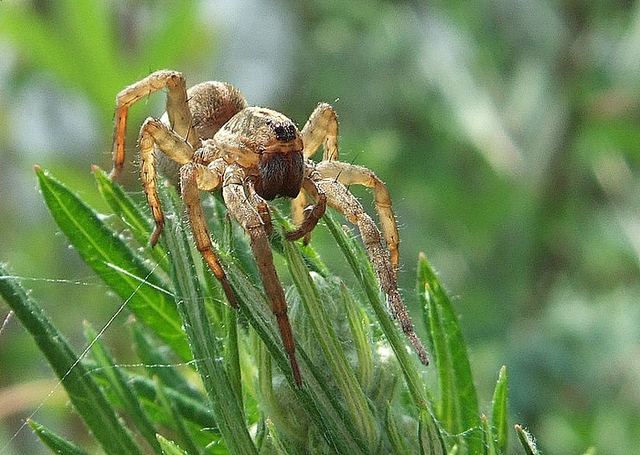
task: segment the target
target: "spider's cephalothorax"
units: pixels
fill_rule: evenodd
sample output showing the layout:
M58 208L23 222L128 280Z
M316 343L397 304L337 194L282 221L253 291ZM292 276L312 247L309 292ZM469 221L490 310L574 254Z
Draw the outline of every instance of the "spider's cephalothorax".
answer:
M271 229L268 201L278 197L293 197L292 214L298 228L286 234L288 241L303 238L308 241L310 233L324 213L327 204L344 214L348 221L357 226L392 312L423 363L428 364L427 355L418 337L397 287L397 277L399 236L388 190L383 182L371 171L363 167L338 161L338 122L334 109L324 102L318 105L301 131L286 116L270 109L249 107L239 91L229 84L220 82L203 82L187 90L184 78L179 72L165 70L155 72L121 91L117 96L112 177L118 177L124 164L126 120L129 106L156 90L167 89L167 107L163 121L149 117L142 125L138 142L141 161L141 179L156 226L150 240L151 246L157 242L165 222L156 189L156 154L160 152L179 167L179 183L196 244L211 271L220 282L230 304L236 308L239 303L213 248L199 196L200 192L221 188L228 211L247 232L267 296L272 308L290 362L293 380L301 387L302 380L295 354L295 344L287 313L285 296L274 266L268 236ZM353 183L371 188L382 229L382 234L347 187ZM324 151L322 161L315 163L310 159L322 145ZM306 208L307 195L315 201Z
M228 151L223 152L229 162L233 161L236 153L238 141L242 142L242 146L251 151L258 157L255 187L257 194L268 201L280 196L294 198L299 194L302 184L304 172L303 141L297 128L292 121L283 115L273 110L256 107L248 107L239 112L228 121L216 134L214 138L220 148ZM242 134L246 131L253 131L252 135Z

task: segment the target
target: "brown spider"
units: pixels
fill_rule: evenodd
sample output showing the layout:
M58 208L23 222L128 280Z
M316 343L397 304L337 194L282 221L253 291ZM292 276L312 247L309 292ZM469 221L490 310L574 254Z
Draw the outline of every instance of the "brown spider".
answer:
M392 312L424 364L428 363L426 352L417 336L397 286L398 249L399 237L388 191L383 182L371 171L363 167L338 161L338 123L336 113L330 105L322 103L314 110L301 132L289 118L273 110L249 106L239 91L229 84L220 82L203 82L187 90L184 77L177 71L163 70L154 73L122 90L117 96L116 105L112 179L120 175L125 159L125 132L128 109L133 103L160 89L167 89L166 116L163 121L148 117L141 127L138 144L141 161L141 180L155 223L155 229L150 239L151 246L156 244L163 228L164 218L156 188L156 152L161 152L178 165L180 187L196 245L211 271L220 282L230 304L237 308L238 302L213 249L199 195L199 191L211 191L222 187L223 197L228 210L248 234L266 293L276 319L296 384L301 387L302 381L295 355L295 344L287 313L287 306L282 286L274 267L268 236L272 228L267 201L280 196L292 198L292 214L299 228L286 234L287 240L306 239L324 212L327 203L339 211L358 228ZM373 189L384 240L375 224L345 185L360 184ZM323 161L316 163L309 159L320 146L324 147ZM305 193L316 202L306 208Z

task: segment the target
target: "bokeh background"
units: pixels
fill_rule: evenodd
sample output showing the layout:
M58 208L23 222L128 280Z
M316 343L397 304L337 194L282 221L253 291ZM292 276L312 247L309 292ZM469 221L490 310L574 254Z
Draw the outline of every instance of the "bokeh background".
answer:
M635 454L640 440L640 1L487 0L473 2L259 0L188 1L2 0L0 10L0 261L7 262L78 348L82 349L81 322L86 318L100 327L119 305L68 245L47 213L36 186L32 164L41 163L102 208L89 170L92 162L109 169L114 97L120 89L159 68L180 69L191 84L210 79L229 81L242 90L251 104L269 106L285 113L302 126L319 100L332 103L340 115L342 159L372 168L390 186L401 231L401 285L417 321L420 316L413 293L417 252L425 251L453 295L469 350L480 398L487 407L499 366L506 364L509 372L511 421L525 423L538 438L540 447L548 454L580 453L593 445L603 454ZM54 391L53 375L18 322L11 319L0 333L0 446L8 453L46 453L27 428L7 444L24 419L46 399L35 418L80 442L87 439L62 394ZM161 115L164 95L158 94L136 105L130 118L129 157L133 159L136 127L146 115ZM105 334L126 359L127 344L123 319ZM141 195L135 167L129 160L123 184L136 196ZM329 259L336 247L319 231L313 243ZM0 322L9 309L0 302ZM334 263L337 274L346 269L344 263ZM371 199L366 191L359 192L365 202Z

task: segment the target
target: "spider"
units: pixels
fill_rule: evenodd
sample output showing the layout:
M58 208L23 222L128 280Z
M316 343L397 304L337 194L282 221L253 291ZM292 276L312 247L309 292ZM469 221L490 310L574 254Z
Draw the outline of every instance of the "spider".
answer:
M211 271L219 281L230 304L238 309L238 302L213 248L200 200L200 191L211 191L221 188L227 210L248 234L267 297L276 320L296 385L303 386L295 354L295 343L288 317L284 292L274 266L269 241L272 226L267 202L277 197L292 198L292 216L298 228L285 234L288 240L309 239L310 233L324 213L327 204L342 213L348 221L357 226L392 313L424 364L429 364L425 349L414 331L412 322L397 287L398 250L399 236L388 190L382 181L367 168L338 161L338 119L333 107L324 103L317 105L301 132L289 118L276 111L260 107L250 107L239 91L228 83L210 81L198 84L187 90L183 74L170 70L160 70L118 92L116 103L112 179L117 178L124 166L127 113L131 105L155 91L167 89L166 114L162 119L148 117L141 127L138 144L141 163L140 173L145 194L155 222L155 228L150 239L151 247L156 244L163 229L164 217L156 187L157 155L159 151L179 166L179 185L196 246ZM373 188L375 204L382 228L382 234L347 187L351 183ZM322 161L316 163L310 159L322 144L324 151ZM307 195L314 203L305 208Z

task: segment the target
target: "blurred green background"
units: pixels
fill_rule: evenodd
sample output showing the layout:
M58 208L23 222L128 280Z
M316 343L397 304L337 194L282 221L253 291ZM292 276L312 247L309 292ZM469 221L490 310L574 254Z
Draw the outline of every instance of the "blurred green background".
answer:
M503 363L509 367L512 421L526 424L538 438L540 447L548 454L579 453L594 444L602 454L630 454L640 446L640 222L640 1L524 1L492 0L468 2L257 0L192 1L2 0L0 6L0 261L8 262L80 351L82 319L104 324L119 303L81 261L52 222L37 191L32 165L40 162L101 207L89 168L93 162L109 170L114 98L119 89L162 67L182 70L191 85L208 78L232 82L252 103L280 110L302 125L319 100L333 104L341 119L341 159L372 168L390 187L401 232L401 285L416 319L419 314L413 294L417 253L424 250L455 297L481 397L490 397L496 372ZM11 319L0 334L0 445L8 453L46 453L27 428L7 445L25 417L32 413L54 387L53 375L18 322ZM134 161L136 128L145 116L162 114L164 98L160 93L139 104L131 111L125 185L135 195L141 195ZM36 415L38 420L82 442L82 428L60 393L53 393ZM118 320L105 337L127 357L126 320ZM319 231L313 243L329 260L336 247ZM372 199L366 191L355 190L367 205ZM343 262L329 263L338 270L347 270ZM0 322L9 311L0 303Z

